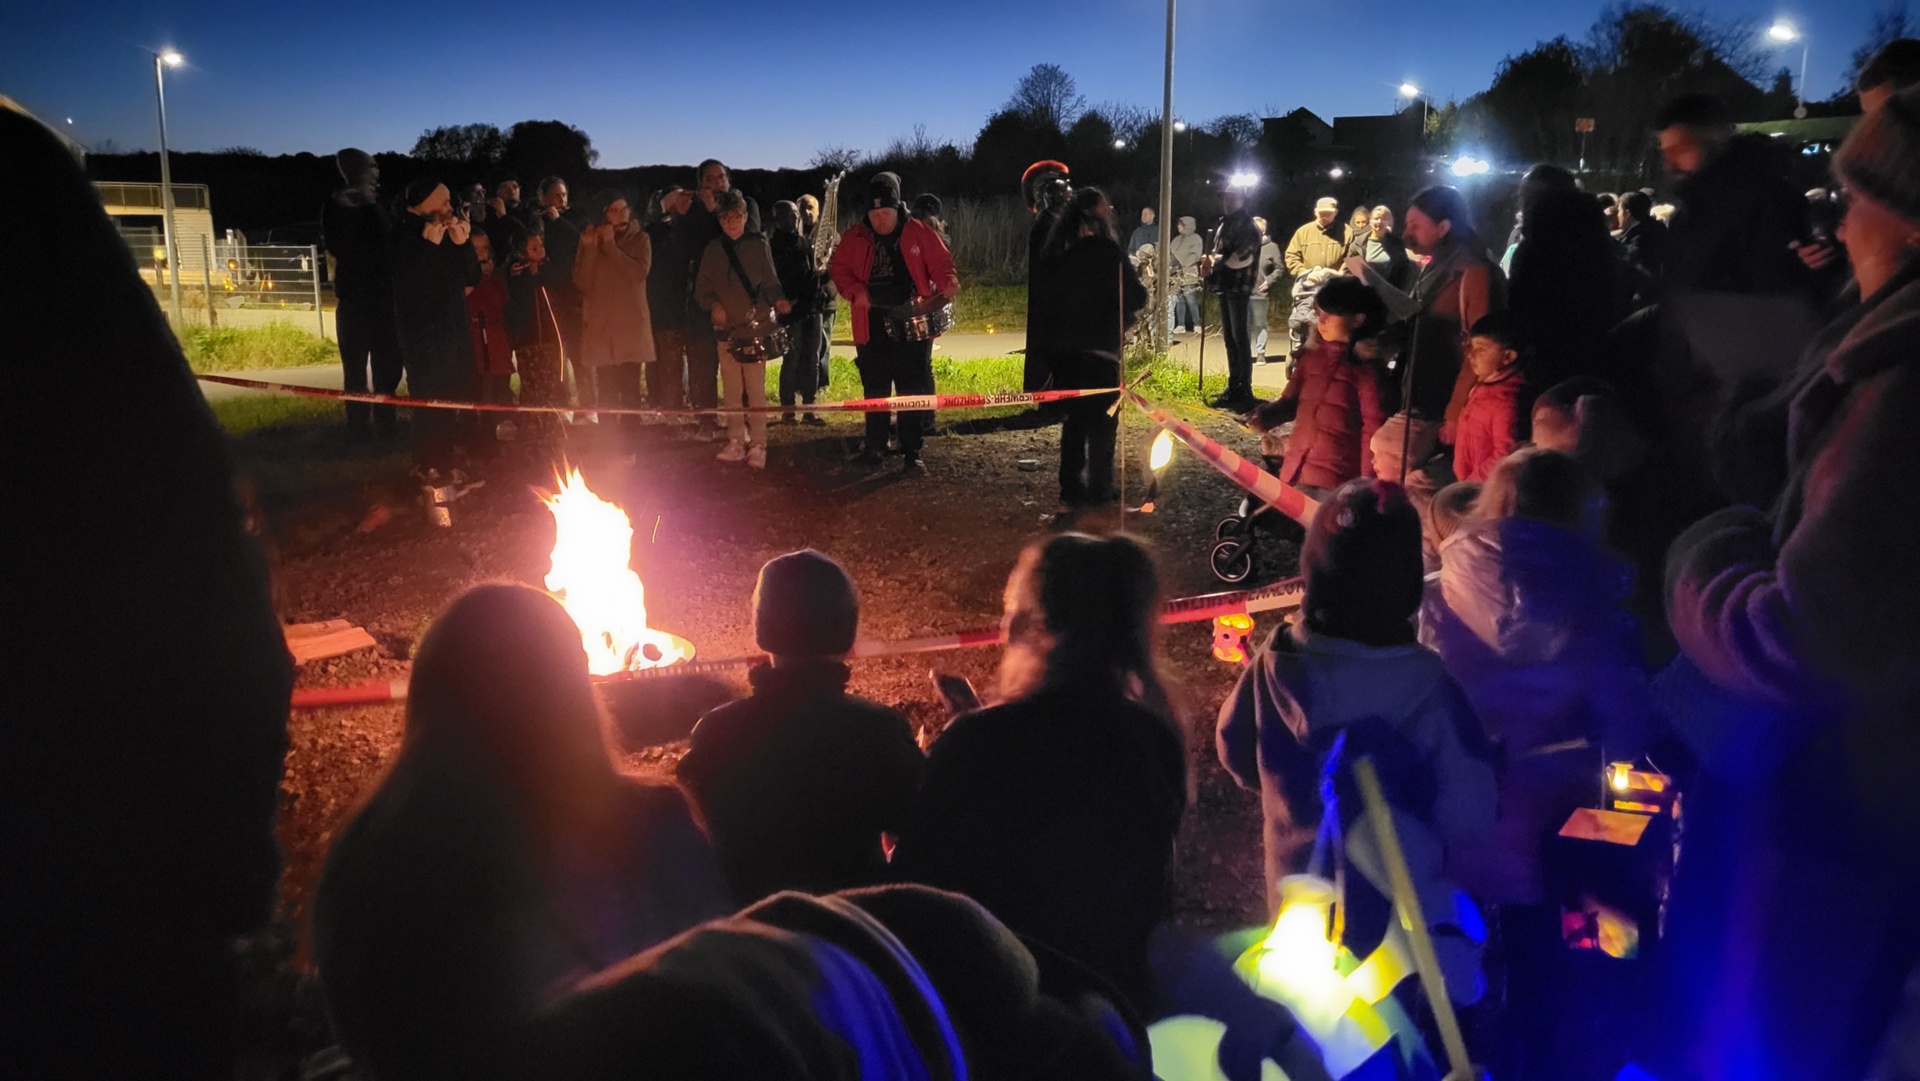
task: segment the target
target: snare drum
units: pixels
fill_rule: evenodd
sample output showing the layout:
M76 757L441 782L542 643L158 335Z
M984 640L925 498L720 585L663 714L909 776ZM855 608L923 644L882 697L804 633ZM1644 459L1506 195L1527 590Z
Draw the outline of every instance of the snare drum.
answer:
M948 331L953 325L953 307L950 303L930 312L902 317L888 317L883 320L885 334L890 341L913 342L930 340Z
M767 334L759 336L745 336L729 338L727 345L728 350L737 361L744 363L764 362L781 357L790 350L790 340L788 332L784 327L770 327Z

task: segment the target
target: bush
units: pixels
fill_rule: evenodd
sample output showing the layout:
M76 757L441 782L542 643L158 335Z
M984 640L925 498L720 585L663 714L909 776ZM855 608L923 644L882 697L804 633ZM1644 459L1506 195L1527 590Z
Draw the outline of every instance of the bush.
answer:
M334 343L284 323L274 323L261 327L187 327L181 335L182 350L194 372L218 372L300 367L338 362L338 349Z

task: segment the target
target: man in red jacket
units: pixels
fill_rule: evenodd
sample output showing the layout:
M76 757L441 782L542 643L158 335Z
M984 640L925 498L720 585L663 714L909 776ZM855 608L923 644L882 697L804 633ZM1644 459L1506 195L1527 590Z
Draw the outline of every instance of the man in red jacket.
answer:
M889 333L888 323L935 311L956 296L960 286L946 245L932 228L904 213L901 206L900 179L891 172L879 173L869 184L866 217L845 231L827 267L835 286L852 308L852 326L864 397L933 394L935 389L931 368L932 339L898 340ZM931 412L915 411L900 414L898 441L908 473L924 473L921 452L924 430L931 420ZM884 412L867 413L864 450L854 460L870 466L878 466L886 448L888 417Z

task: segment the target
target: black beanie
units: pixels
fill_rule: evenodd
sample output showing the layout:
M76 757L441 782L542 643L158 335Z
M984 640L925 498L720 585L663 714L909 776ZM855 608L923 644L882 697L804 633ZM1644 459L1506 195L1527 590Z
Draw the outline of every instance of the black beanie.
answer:
M857 632L858 603L852 580L836 562L818 551L807 549L776 557L761 568L753 600L755 640L758 647L773 655L796 657L837 656L851 652Z
M416 178L408 184L404 191L403 205L410 210L426 201L438 187L442 186L441 181L431 176Z
M1424 573L1420 519L1402 488L1390 482L1363 478L1347 482L1320 505L1302 548L1301 563L1306 581L1304 613L1310 631L1377 646L1403 644L1413 640L1412 619L1422 600Z
M879 208L898 208L902 202L900 178L893 172L881 172L871 179L868 186L868 205L870 209Z

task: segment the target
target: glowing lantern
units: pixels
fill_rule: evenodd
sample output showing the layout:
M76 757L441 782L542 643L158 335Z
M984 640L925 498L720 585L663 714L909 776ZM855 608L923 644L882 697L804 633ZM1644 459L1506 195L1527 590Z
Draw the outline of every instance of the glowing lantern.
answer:
M1156 437L1151 446L1149 456L1149 468L1156 473L1165 468L1171 460L1173 449L1173 441L1170 433L1163 428Z
M1254 624L1251 616L1244 613L1235 613L1216 617L1214 621L1214 637L1213 656L1223 663L1246 664L1250 656L1250 635Z
M633 529L624 510L598 497L574 468L545 501L557 524L556 538L545 583L580 628L591 672L600 676L670 664L691 657L692 649L685 641L647 626L643 583L629 565Z

